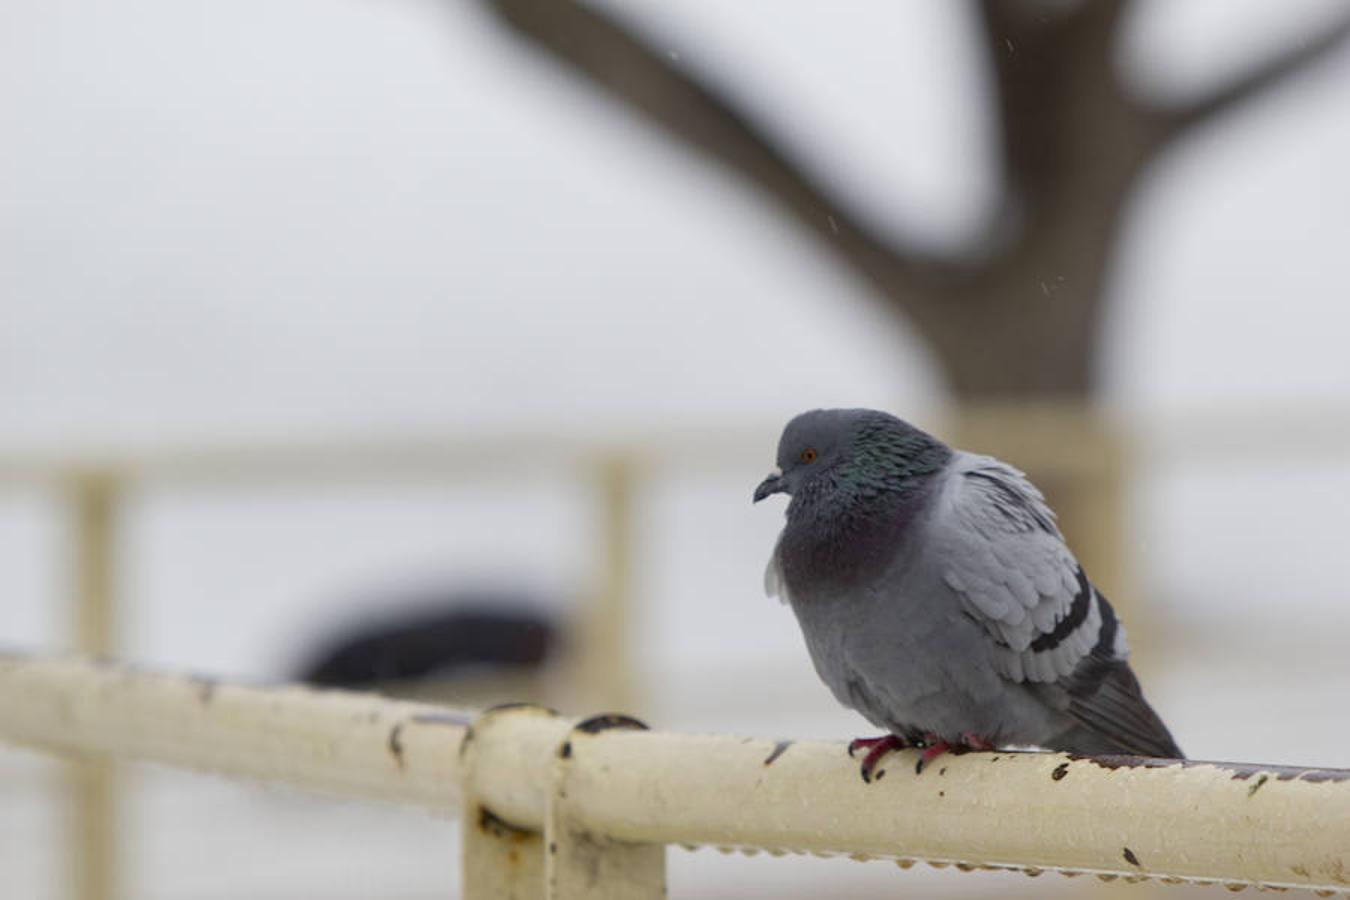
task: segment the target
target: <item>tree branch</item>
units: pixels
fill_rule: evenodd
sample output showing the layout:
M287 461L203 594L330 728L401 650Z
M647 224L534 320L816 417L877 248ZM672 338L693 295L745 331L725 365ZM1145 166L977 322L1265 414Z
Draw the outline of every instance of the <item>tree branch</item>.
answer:
M485 6L499 17L516 35L526 38L595 86L684 142L724 164L764 191L883 292L888 299L915 313L913 306L929 303L938 286L960 269L950 261L927 255L901 241L884 239L795 163L735 103L693 75L670 64L665 53L595 8L569 0L483 0Z
M1096 135L1096 123L1127 112L1111 60L1121 23L1133 8L1133 0L1081 0L1075 5L1028 2L1024 0L978 0L976 6L979 34L991 66L991 91L998 120L1005 192L1016 201L1052 195L1062 186L1073 139L1079 134Z
M1025 0L977 0L976 13L982 24L986 43L991 51L1003 51L1003 55L1016 56L1018 42L1051 39L1068 40L1071 31L1073 40L1091 40L1096 45L1105 45L1114 40L1121 22L1133 6L1132 0L1079 0L1078 4L1067 7L1057 2L1029 2Z
M1203 125L1245 104L1270 89L1281 85L1290 77L1307 70L1343 46L1350 37L1350 14L1325 31L1312 35L1202 98L1183 104L1152 109L1152 114L1158 121L1164 142L1174 138L1199 125Z
M1127 17L1131 13L1134 6L1134 0L1083 0L1070 17L1080 32L1094 35L1098 43L1104 48L1116 41Z

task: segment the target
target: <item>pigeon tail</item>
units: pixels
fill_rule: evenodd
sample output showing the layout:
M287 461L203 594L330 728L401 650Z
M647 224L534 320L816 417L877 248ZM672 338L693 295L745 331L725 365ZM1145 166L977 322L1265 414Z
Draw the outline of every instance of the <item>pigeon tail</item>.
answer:
M1097 670L1100 680L1091 692L1071 692L1068 713L1078 725L1056 736L1048 746L1053 749L1090 754L1129 754L1161 758L1184 759L1183 753L1160 718L1144 698L1137 679L1125 661L1117 659Z

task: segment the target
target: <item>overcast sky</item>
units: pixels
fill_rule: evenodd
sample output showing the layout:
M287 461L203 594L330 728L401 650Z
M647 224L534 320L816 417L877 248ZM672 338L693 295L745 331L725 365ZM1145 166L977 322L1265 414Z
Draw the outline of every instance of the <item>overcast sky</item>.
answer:
M236 0L12 1L0 8L0 119L7 145L0 171L0 444L42 445L262 433L485 428L531 420L580 431L601 422L642 427L664 421L773 421L808 404L871 403L904 411L932 405L942 394L924 348L877 311L817 247L738 183L664 141L521 47L470 3ZM1350 279L1350 53L1346 52L1197 140L1158 169L1127 235L1103 363L1104 398L1118 407L1152 409L1350 398L1350 366L1343 351ZM622 3L625 12L666 37L673 59L716 74L870 216L952 240L976 220L992 189L978 68L959 4L914 1L901 4L816 4ZM1181 94L1213 82L1261 51L1312 29L1338 2L1234 3L1144 3L1121 60L1152 91Z

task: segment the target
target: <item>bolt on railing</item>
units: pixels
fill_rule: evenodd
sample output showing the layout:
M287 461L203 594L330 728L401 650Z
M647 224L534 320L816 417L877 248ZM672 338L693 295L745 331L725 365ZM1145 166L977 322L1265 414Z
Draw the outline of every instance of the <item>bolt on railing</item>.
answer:
M533 706L504 707L478 714L357 694L292 687L262 688L144 672L70 658L0 655L0 738L53 750L102 753L327 791L354 798L409 804L462 814L466 898L659 897L664 889L664 845L735 847L953 865L959 868L1092 873L1108 879L1181 881L1338 891L1350 890L1350 770L1006 752L973 753L948 759L915 776L912 751L895 755L892 775L864 785L840 744L649 732L627 717L601 716L578 722Z

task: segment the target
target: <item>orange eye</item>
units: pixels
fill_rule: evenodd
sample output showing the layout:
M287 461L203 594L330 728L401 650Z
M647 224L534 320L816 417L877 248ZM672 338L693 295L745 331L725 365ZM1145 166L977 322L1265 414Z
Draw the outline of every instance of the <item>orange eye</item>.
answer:
M817 459L818 453L812 448L808 447L802 451L799 458L802 463L812 463Z

